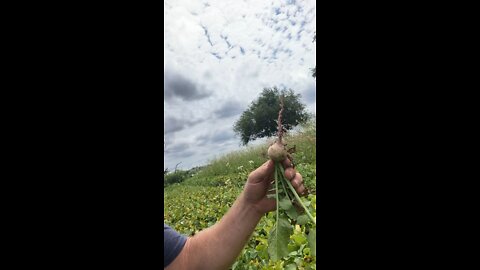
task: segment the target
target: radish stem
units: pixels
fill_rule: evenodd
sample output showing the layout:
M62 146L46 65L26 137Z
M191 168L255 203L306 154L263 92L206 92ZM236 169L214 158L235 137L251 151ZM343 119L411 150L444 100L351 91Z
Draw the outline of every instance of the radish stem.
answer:
M280 171L282 174L281 180L282 179L286 182L296 199L301 205L305 210L307 215L312 221L315 225L316 223L316 221L313 217L309 212L305 205L304 205L302 201L295 190L291 183L286 178L283 170L282 169L280 164L278 163L277 162L276 170L280 170ZM277 181L278 178L275 174L275 180ZM278 210L278 205L277 208Z
M276 187L275 186L276 192L276 224L279 224L279 202L278 185L278 179L279 181L277 174L277 167L275 167L275 176L274 174L275 179L275 183ZM278 230L275 230L276 235L276 239L278 239Z

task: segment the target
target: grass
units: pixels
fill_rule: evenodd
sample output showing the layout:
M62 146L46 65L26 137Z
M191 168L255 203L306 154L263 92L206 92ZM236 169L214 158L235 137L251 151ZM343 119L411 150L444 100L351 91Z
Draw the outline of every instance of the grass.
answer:
M245 170L250 171L255 169L268 160L267 154L268 144L248 147L243 150L229 153L213 161L208 165L197 173L194 177L198 179L211 178L218 178L218 176L229 177L227 176L235 175ZM288 143L287 148L295 146L297 152L292 155L295 163L301 163L316 164L316 131L315 122L311 121L301 126L299 131L291 134L287 133L284 140ZM273 142L273 137L268 140Z

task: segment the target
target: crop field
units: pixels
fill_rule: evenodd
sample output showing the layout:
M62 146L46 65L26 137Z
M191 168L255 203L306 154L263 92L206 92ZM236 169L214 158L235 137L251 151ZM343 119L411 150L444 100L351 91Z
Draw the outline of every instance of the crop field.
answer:
M240 152L235 152L213 161L207 166L187 176L183 181L165 186L164 191L164 222L182 234L192 236L218 222L232 205L242 190L249 173L267 160L265 153L268 145L253 147ZM288 255L273 261L268 252L269 240L269 235L275 225L276 218L274 211L265 215L260 221L250 239L231 269L279 269L316 269L316 224L307 218L288 219L291 226L288 245ZM316 220L316 133L315 126L311 124L303 127L300 132L287 136L289 145L296 145L296 151L293 155L297 171L302 174L305 187L309 190L309 194L302 198L303 203Z

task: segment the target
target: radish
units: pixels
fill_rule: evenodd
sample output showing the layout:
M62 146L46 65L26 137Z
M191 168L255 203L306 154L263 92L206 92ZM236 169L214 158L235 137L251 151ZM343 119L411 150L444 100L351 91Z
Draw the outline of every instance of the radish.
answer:
M287 152L284 145L283 144L279 142L276 142L270 146L267 153L269 158L274 161L277 162L281 162L287 158Z
M274 175L275 181L275 187L269 191L275 191L275 194L269 194L267 197L276 199L276 223L270 233L268 241L269 243L268 252L272 260L275 261L288 255L288 245L290 234L292 228L287 216L292 220L295 220L299 224L305 224L310 219L316 226L316 219L310 213L300 198L298 194L290 182L285 176L284 169L281 163L287 158L292 159L287 150L283 141L282 115L284 107L283 96L280 99L280 110L278 116L278 130L277 139L268 149L267 153L269 158L275 162L275 171ZM298 215L297 211L293 204L293 203L299 203L307 215ZM280 209L283 210L280 214Z

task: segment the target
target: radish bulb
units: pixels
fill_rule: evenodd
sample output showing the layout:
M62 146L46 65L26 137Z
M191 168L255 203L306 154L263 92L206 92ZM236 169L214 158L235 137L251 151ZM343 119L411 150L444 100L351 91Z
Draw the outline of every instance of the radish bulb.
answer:
M274 161L277 162L281 162L287 158L287 152L284 145L281 143L277 141L269 147L267 153L269 158Z

